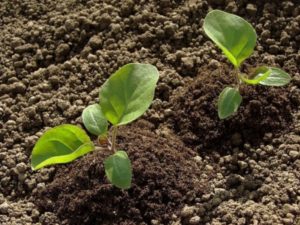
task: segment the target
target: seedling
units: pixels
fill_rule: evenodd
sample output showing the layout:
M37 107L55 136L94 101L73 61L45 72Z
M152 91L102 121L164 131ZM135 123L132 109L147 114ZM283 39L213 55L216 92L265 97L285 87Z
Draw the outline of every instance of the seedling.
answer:
M213 10L206 15L204 22L204 30L207 35L223 52L228 59L233 64L234 68L233 74L236 78L236 83L235 87L226 87L221 93L218 100L218 115L220 119L224 119L230 116L237 111L242 101L242 97L239 91L242 84L254 85L281 86L288 84L291 79L290 75L278 68L263 66L256 68L252 74L248 75L241 73L240 69L241 63L252 54L256 43L257 35L252 25L242 18L238 16L218 10Z
M105 173L109 181L118 188L127 189L131 187L132 173L131 162L126 152L122 150L117 150L116 145L117 132L119 126L128 124L141 116L149 107L153 101L155 89L159 76L157 69L153 66L148 64L127 64L114 73L101 87L99 95L100 103L91 105L84 109L82 116L83 123L88 131L92 134L98 136L98 143L108 143L108 149L114 153L104 160L104 165ZM65 124L50 129L44 133L34 146L31 157L32 170L36 170L50 165L57 164L68 163L94 150L95 148L94 144L84 130L76 126L69 124ZM112 133L108 136L108 131L109 121L112 125L111 127Z

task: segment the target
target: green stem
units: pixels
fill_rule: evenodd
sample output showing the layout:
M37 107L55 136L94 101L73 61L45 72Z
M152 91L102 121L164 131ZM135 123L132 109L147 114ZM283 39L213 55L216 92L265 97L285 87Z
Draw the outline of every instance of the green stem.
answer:
M235 67L234 69L234 73L236 81L236 86L238 90L240 89L241 79L240 81L239 75L240 71L238 67Z
M116 144L117 130L117 126L113 126L112 129L112 151L115 152L116 152Z

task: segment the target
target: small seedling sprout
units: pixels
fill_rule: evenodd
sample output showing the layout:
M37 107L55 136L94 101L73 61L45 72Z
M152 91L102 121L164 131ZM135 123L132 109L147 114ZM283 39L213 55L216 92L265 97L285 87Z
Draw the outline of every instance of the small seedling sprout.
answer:
M119 126L128 124L143 115L153 101L155 89L159 76L157 69L153 65L145 64L132 63L122 67L117 71L104 83L100 89L99 97L100 103L91 105L85 108L82 114L82 120L86 128L91 134L96 135L99 144L107 143L109 149L113 152L110 156L104 160L104 165L105 173L109 181L118 188L127 189L131 187L132 175L132 169L130 160L126 152L122 150L117 150L116 141ZM51 165L70 162L94 150L94 144L84 130L76 126L69 124L64 124L48 130L43 134L34 146L31 156L31 161L32 169L35 170ZM112 124L111 131L111 139L109 138L108 131L109 122Z
M226 87L221 93L218 100L218 115L220 119L224 119L230 116L237 111L242 101L242 97L239 91L242 84L254 85L277 86L282 86L288 84L291 79L290 75L283 71L277 68L265 66L258 67L252 74L248 75L241 73L240 69L241 63L253 53L257 37L255 30L248 22L239 16L218 10L212 10L205 18L203 27L206 34L222 51L234 67L233 73L236 79L236 83L234 87Z

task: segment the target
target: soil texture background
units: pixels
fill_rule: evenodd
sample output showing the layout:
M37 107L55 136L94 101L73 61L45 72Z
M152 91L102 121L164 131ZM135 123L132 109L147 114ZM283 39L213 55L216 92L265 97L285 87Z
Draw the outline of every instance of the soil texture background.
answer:
M122 1L110 0L1 0L0 8L0 225L77 225L120 224L225 225L300 225L300 220L300 10L300 0L255 0L126 0ZM127 151L133 164L133 187L127 191L120 191L109 184L104 175L102 160L110 153L101 148L67 165L50 167L34 172L30 169L30 153L36 141L46 129L64 123L82 125L81 112L87 106L98 101L99 87L116 69L129 62L151 63L156 66L161 74L152 106L141 119L126 127L122 127L117 146ZM246 72L252 67L263 65L276 66L288 72L293 78L288 87L270 88L260 86L242 87L243 101L239 112L228 120L220 121L217 116L216 106L217 96L224 87L233 83L230 63L205 35L202 28L204 16L212 9L220 9L242 16L254 26L258 35L257 45L253 54L244 64L242 70Z

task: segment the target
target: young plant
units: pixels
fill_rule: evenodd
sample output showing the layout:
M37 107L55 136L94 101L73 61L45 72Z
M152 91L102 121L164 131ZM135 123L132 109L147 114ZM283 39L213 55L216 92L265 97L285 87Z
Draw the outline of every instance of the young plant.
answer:
M91 105L84 109L82 116L83 123L88 131L92 134L98 136L98 143L108 143L108 149L112 151L112 155L104 160L104 165L105 173L109 181L118 188L127 189L131 187L132 173L131 163L126 152L122 150L117 150L116 143L116 139L119 126L128 124L141 116L149 107L154 97L155 88L159 77L156 67L148 64L128 64L122 67L117 71L102 85L99 95L100 103ZM65 124L50 129L44 133L34 146L31 157L32 170L36 170L50 165L70 162L85 154L94 150L95 146L84 130L76 126L69 124ZM110 141L108 132L109 121L112 125L112 131Z
M251 24L242 18L238 16L218 10L213 10L206 15L204 22L204 30L207 35L223 52L228 59L233 64L234 68L233 73L236 79L236 83L235 87L226 87L221 93L218 100L218 115L220 119L224 119L230 116L237 111L242 101L242 97L239 91L241 84L275 86L282 86L288 84L292 78L287 73L277 68L265 66L258 67L252 74L248 75L241 73L240 68L242 62L250 56L254 50L256 42L257 36L255 31Z

